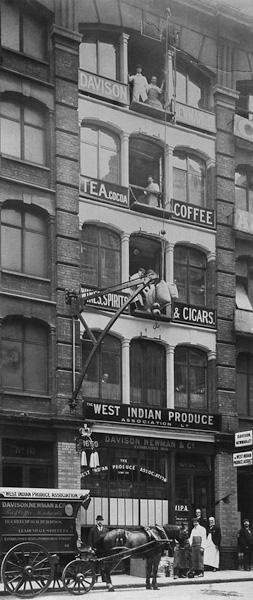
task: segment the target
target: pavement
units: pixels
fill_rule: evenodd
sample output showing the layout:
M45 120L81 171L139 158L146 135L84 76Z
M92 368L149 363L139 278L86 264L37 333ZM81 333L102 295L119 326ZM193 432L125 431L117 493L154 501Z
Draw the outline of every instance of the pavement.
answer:
M174 579L173 576L169 577L162 575L158 576L158 586L161 587L166 586L193 585L213 583L232 582L249 581L253 581L253 570L249 571L239 570L224 570L214 572L210 571L206 571L203 577L183 578ZM137 588L145 588L145 578L131 575L121 574L112 574L113 585L118 589ZM99 581L95 584L94 589L102 591L106 589L106 585L101 582L99 577ZM4 591L2 582L0 584L0 596L5 597L9 595ZM50 587L48 591L57 593L57 591L63 591L63 588L54 590Z

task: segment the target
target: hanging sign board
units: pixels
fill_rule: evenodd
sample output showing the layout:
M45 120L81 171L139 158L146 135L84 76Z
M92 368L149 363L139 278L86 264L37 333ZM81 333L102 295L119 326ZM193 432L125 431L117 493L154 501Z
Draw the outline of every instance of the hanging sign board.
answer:
M250 451L235 453L233 453L233 465L234 467L247 466L251 466L253 463L253 452L251 449Z
M241 447L253 445L253 430L248 430L246 431L235 432L235 447Z

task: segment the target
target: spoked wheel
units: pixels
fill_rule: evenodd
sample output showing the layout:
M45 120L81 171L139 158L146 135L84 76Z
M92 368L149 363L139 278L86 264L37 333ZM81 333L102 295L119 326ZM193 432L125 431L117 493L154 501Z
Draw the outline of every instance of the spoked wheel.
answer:
M15 546L7 552L3 560L1 570L1 575L5 590L19 597L26 598L31 598L47 590L52 580L54 568L47 550L42 546L35 543L25 542Z
M81 559L77 559L67 564L63 571L62 578L63 583L66 590L73 594L82 594L86 593L90 591L94 585L96 578L95 568L93 563L89 561L85 561Z

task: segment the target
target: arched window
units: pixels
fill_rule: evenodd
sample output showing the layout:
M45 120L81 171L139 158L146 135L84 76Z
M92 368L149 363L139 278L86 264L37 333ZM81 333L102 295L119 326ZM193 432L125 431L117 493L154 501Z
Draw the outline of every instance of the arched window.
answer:
M253 170L245 165L240 165L242 166L238 166L235 172L235 200L236 208L253 213Z
M95 225L85 225L82 230L81 247L82 282L85 285L104 288L119 283L121 279L121 245L120 236L108 228L99 227Z
M3 322L2 331L2 363L1 368L3 388L28 393L44 394L48 392L48 335L46 327L34 321L30 321L14 317L10 317Z
M121 402L121 342L115 337L111 335L106 335L102 343L96 352L86 373L82 386L82 390L86 398L95 399L108 402ZM82 342L82 364L84 365L92 348L92 344L87 335ZM95 331L94 334L97 339L101 332Z
M21 52L34 58L40 60L45 60L47 51L47 33L46 24L42 18L41 11L38 12L38 6L33 7L31 2L28 6L20 0L14 3L9 0L1 0L1 42L3 46L17 52Z
M248 416L253 417L253 355L249 353L240 353L237 358L236 365L236 386L238 402L238 411L239 415Z
M173 158L173 196L175 200L201 206L205 206L206 202L206 166L204 161L191 154L188 154L183 151L175 150Z
M118 137L112 133L102 128L95 126L81 126L81 148L80 150L81 174L91 178L93 178L116 184L120 184L120 146Z
M202 306L206 304L206 257L204 253L196 249L181 245L176 245L174 252L174 278L179 294L179 301L189 304Z
M207 408L207 358L206 353L195 348L194 349L182 346L178 346L175 350L174 362L175 378L174 382L175 388L174 398L175 402L175 407L179 409L204 410Z
M0 110L1 126L0 131L1 153L10 157L42 165L46 165L46 135L45 112L37 108L36 104L31 102L21 101L3 96L0 103Z
M136 339L131 342L130 353L130 380L131 390L130 392L132 404L164 407L166 402L166 360L164 347L159 343L151 341Z
M13 206L3 207L1 213L1 266L5 269L29 275L34 275L40 277L47 277L48 273L48 244L47 221L45 217L31 209L21 208Z
M80 46L80 50L79 54L80 58L80 68L86 71L97 74L110 79L115 80L119 78L118 67L118 61L117 40L113 38L112 33L102 32L86 32L84 35L84 39Z

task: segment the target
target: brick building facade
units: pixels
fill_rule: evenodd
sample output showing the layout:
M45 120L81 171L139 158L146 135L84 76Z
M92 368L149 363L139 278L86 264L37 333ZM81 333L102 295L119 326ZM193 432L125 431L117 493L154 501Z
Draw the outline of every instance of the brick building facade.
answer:
M214 513L222 529L222 566L232 566L236 559L236 535L242 516L252 517L253 489L249 467L236 470L232 460L234 431L252 428L252 268L251 263L252 209L252 63L250 22L253 16L216 3L210 6L203 1L171 0L169 13L165 2L64 0L32 2L1 1L1 169L0 180L1 208L1 331L2 358L0 404L0 485L30 486L91 487L92 499L88 512L82 515L84 527L91 524L100 510L110 525L135 525L190 520L197 505L207 515ZM84 324L73 318L65 297L65 289L97 289L128 281L141 267L155 271L170 291L170 302L157 319L140 304L119 317L87 371L74 412L68 402L90 348ZM125 297L123 291L86 305L83 316L96 338ZM75 448L75 436L85 417L92 428L93 439L99 443L100 468L81 467ZM127 74L134 76L138 60L149 84L146 103L135 96ZM150 175L158 187L147 188ZM153 75L158 80L149 87Z

